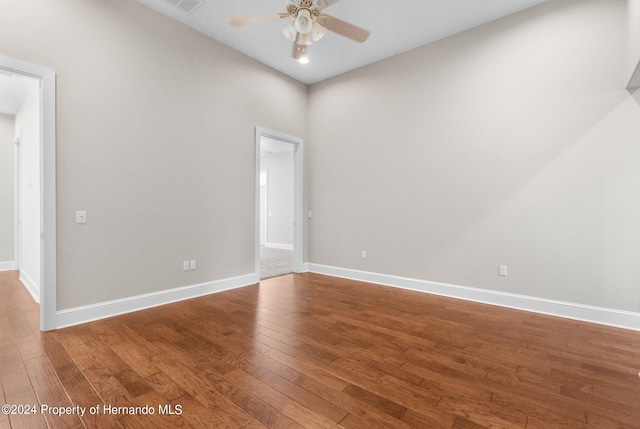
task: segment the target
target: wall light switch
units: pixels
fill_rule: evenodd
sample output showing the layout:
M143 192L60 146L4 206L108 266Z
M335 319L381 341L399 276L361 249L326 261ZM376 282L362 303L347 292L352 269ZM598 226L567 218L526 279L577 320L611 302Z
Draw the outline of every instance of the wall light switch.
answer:
M191 270L195 270L196 268L196 260L190 260L189 265L189 267Z
M502 276L507 276L508 274L508 267L505 265L500 265L499 268L499 274Z
M183 261L183 271L186 271L190 269L189 267L190 267L189 261Z
M85 224L87 221L86 215L86 211L76 211L76 223L79 224Z

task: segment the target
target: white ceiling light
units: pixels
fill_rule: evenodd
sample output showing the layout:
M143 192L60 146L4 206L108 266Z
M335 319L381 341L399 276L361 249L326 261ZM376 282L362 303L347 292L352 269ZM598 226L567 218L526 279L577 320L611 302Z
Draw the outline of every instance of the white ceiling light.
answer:
M311 31L314 23L311 17L311 12L307 9L301 9L298 11L298 15L295 21L295 27L298 32L302 34L306 34Z
M317 41L321 39L326 34L327 30L327 29L318 23L314 22L312 27L313 41Z
M296 36L296 30L295 26L293 22L290 23L290 24L282 28L283 33L290 41L295 42Z

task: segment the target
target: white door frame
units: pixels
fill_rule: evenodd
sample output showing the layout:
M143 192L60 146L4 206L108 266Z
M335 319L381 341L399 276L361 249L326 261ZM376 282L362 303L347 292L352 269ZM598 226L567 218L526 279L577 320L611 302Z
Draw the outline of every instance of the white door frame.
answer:
M21 231L22 205L21 162L22 155L21 152L21 131L14 141L14 252L13 256L14 264L13 270L20 270L21 266L21 244L22 236Z
M56 75L54 70L3 56L0 56L0 68L9 72L35 78L40 80L40 120L41 124L40 147L41 223L40 228L40 329L44 331L57 329L56 284Z
M260 172L261 168L260 163L261 154L260 147L260 143L261 137L269 137L287 143L294 145L294 194L293 198L294 210L293 258L293 272L298 273L303 272L303 243L304 245L303 224L304 220L303 213L304 196L303 191L303 168L304 164L303 149L303 139L285 134L280 132L257 126L255 129L255 253L254 257L255 263L255 274L256 282L260 282Z
M268 170L260 168L260 195L259 199L260 207L260 238L259 245L262 246L266 245L268 241ZM265 182L263 186L263 176L264 174Z

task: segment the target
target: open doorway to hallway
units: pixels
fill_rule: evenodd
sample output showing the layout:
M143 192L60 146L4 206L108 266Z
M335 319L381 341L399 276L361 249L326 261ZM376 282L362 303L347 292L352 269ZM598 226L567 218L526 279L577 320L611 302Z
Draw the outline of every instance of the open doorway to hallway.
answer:
M264 279L291 273L295 270L293 268L294 196L294 163L294 146L295 145L261 135L260 145L260 278Z
M0 166L0 260L0 269L17 271L20 281L31 295L36 303L40 303L41 269L41 154L41 96L39 79L0 69Z
M302 159L302 140L258 127L256 131L256 241L256 273L260 279L264 279L302 271Z

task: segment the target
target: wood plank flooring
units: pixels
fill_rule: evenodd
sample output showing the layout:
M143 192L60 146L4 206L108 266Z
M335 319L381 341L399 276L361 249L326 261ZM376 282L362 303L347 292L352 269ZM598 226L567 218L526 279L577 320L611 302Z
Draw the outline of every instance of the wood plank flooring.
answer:
M38 332L38 309L12 272L1 272L0 277L0 403L87 407L85 415L0 415L0 428L327 428L450 428L454 429L507 428L547 429L554 428L640 428L640 333L312 274L288 275L243 288L48 333ZM155 413L142 414L145 405ZM99 412L91 414L88 407L98 407Z

